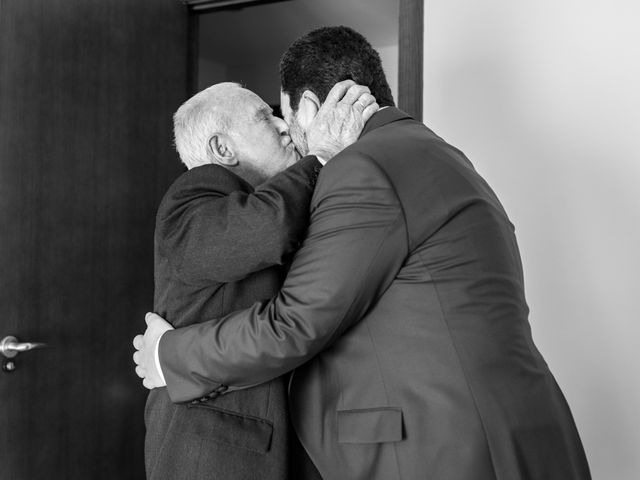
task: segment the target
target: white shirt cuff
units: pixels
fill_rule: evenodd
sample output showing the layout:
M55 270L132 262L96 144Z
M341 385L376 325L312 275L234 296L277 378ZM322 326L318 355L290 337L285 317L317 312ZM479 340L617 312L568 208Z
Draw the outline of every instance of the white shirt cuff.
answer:
M163 333L158 339L155 345L154 351L155 361L155 365L160 378L161 379L163 384L166 385L166 381L163 374L159 358L159 346L160 340L163 334L167 332L163 332Z
M316 154L315 155L320 163L324 166L327 162L327 160L320 156Z
M328 160L314 152L308 152L308 155L311 155L316 156L317 159L321 164L323 167L328 161Z

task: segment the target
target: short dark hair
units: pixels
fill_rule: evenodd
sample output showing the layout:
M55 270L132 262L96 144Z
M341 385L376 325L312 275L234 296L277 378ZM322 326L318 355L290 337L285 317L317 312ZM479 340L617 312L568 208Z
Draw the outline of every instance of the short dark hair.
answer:
M282 89L289 97L292 109L296 112L302 93L306 90L310 90L316 94L321 102L325 101L330 90L339 81L350 79L357 83L368 87L380 106L394 106L394 100L383 70L379 54L362 35L347 26L325 27L312 31L295 41L284 54L280 63L280 76Z

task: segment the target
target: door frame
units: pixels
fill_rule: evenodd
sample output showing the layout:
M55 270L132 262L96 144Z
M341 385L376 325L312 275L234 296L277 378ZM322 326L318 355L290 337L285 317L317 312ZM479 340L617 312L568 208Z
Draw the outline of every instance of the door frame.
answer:
M423 69L424 47L424 0L399 0L399 40L398 44L399 52L398 87L398 107L412 116L417 120L422 121L423 117Z
M399 52L398 69L398 107L409 114L417 120L422 121L423 111L423 66L424 44L424 0L399 0L398 48ZM188 84L191 94L197 93L198 87L198 59L199 15L208 11L189 8L188 80Z

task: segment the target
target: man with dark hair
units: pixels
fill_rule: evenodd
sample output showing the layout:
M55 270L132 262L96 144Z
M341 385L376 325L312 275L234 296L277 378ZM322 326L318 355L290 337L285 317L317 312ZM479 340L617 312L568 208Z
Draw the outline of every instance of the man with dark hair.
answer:
M358 141L322 169L312 198L309 230L280 291L273 300L190 328L171 330L158 315L148 314L146 335L136 337L138 373L149 387L164 385L154 363L155 348L159 344L159 362L172 400L180 403L223 388L256 385L296 368L288 391L295 430L325 480L417 479L444 480L589 480L589 469L574 421L563 395L533 341L525 298L522 267L513 227L498 198L461 152L393 106L379 110L368 122ZM375 96L388 89L379 62L360 35L344 27L316 30L294 43L282 61L282 110L300 147L336 73L367 84Z
M362 35L347 27L326 27L315 30L295 41L284 54L280 63L280 77L282 91L289 95L292 105L297 105L304 90L312 90L323 103L332 86L342 80L351 79L357 84L368 86L380 107L394 106L391 90L387 82L378 53ZM327 61L331 61L331 69L326 69Z

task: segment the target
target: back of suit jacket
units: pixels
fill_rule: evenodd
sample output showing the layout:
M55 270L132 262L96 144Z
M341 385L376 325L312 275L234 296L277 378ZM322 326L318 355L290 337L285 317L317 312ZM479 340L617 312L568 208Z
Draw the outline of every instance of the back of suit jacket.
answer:
M224 168L213 165L197 167L184 174L170 187L158 210L155 241L155 310L178 328L208 318L215 318L271 297L278 291L283 277L282 264L298 245L308 221L308 207L318 164L315 159L305 159L255 191L248 183ZM279 480L288 478L290 440L285 378L277 378L262 385L185 405L173 405L164 388L150 391L145 414L147 432L145 446L147 477L154 479L245 479L254 478Z
M393 107L376 113L358 141L324 166L311 203L311 226L279 294L274 300L228 316L219 322L167 333L160 341L161 361L172 397L188 398L221 384L238 386L255 383L296 367L290 390L291 409L296 430L324 478L352 480L432 479L437 480L582 480L591 478L580 440L566 401L532 340L524 293L523 272L513 227L497 197L463 154L425 127ZM182 359L176 354L182 345L191 345L194 353Z
M343 333L314 359L296 371L291 392L295 426L324 476L334 479L437 479L448 480L589 479L590 475L578 433L565 399L532 339L524 293L523 272L513 227L498 198L464 155L421 124L391 110L359 142L325 168L312 201L312 223L333 222L331 226L310 229L309 236L322 235L353 220L363 229L379 220L374 203L394 205L403 220L386 222L377 242L368 247L370 254L358 258L367 265L358 272L343 270L340 274L361 275L377 286L377 291L362 289L352 291L345 319L337 328ZM353 193L358 187L383 190L367 211L325 215L337 193L344 204L374 198ZM286 282L293 282L306 273L294 270ZM343 188L336 187L339 178L350 178ZM343 249L345 238L334 249ZM352 282L343 282L340 288L347 288ZM323 436L316 434L322 424Z

